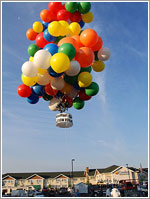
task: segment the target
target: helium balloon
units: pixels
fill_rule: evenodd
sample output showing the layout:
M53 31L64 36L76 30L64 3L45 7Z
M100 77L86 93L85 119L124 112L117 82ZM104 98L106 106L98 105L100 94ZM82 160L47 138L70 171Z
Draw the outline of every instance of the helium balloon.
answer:
M67 21L61 20L59 22L61 25L60 35L63 36L67 35L68 33L69 35L69 25Z
M63 97L65 95L60 91L58 91L56 97Z
M98 37L98 39L97 43L93 46L91 48L94 52L97 51L102 48L103 42L101 38L102 37Z
M65 103L68 108L71 108L73 104L73 100L68 96L65 96L63 99L63 103Z
M86 47L81 47L76 54L75 59L75 60L79 62L81 67L87 67L91 65L93 63L94 59L94 54L92 50L90 48Z
M58 21L54 21L50 23L48 27L48 31L50 35L55 36L55 37L60 36L61 30L61 25Z
M95 56L95 60L98 61L99 59L98 58L98 54L97 56L98 52L99 51L95 51L94 54Z
M34 56L34 63L33 61L34 64L37 68L48 69L50 65L51 53L50 55L49 51L45 50L42 49L42 50L37 51Z
M43 29L43 31L48 28L49 23L42 21Z
M70 29L69 33L71 36L75 35L79 35L79 34L81 30L81 29L80 25L76 22L72 22L69 26L69 31Z
M70 37L64 37L66 38L62 38L58 43L59 48L61 45L65 43L69 43L73 45L75 48L77 52L78 50L78 46L75 39L74 39Z
M78 49L82 47L84 47L82 43L80 41L80 36L79 35L75 35L70 38L73 38L76 42L76 46L77 44Z
M90 65L89 67L83 68L81 66L80 73L83 72L87 72L91 73L92 69Z
M40 85L44 85L42 86L49 84L50 80L50 77L48 73L47 72L43 74L38 74L38 76L37 83Z
M50 84L47 84L45 87L45 93L49 95L54 96L58 93L58 91L53 89Z
M95 30L91 29L87 29L83 31L80 35L80 40L83 45L87 47L91 47L95 45L96 44L98 40L98 36Z
M73 87L71 91L67 96L69 97L73 99L73 98L77 97L77 96L79 92L80 91L74 88Z
M41 20L48 23L49 22L52 20L50 13L50 11L46 9L45 9L41 11L40 14Z
M45 30L43 35L45 40L49 42L52 42L56 40L56 37L53 36L49 34L48 29Z
M28 54L33 57L35 53L39 50L41 49L35 44L30 44L28 48Z
M50 64L53 70L57 73L61 73L69 69L70 64L70 60L69 60L68 56L63 53L57 53L55 54L51 57Z
M88 72L83 72L79 74L78 79L78 85L81 87L88 87L92 82L92 75Z
M89 12L91 8L91 3L89 2L81 2L79 3L78 4L78 11L83 14L85 14Z
M34 57L30 56L29 61L32 62L34 61Z
M72 85L76 83L78 79L78 75L74 76L70 76L66 75L64 77L65 82Z
M22 97L29 97L31 95L32 91L30 87L24 84L22 84L18 86L17 91L18 95Z
M55 90L60 90L64 88L64 85L65 83L63 79L58 77L59 78L52 78L51 83L51 87Z
M65 94L65 95L71 93L71 92L73 88L73 86L69 84L65 83L64 87L65 88L61 89L61 92Z
M50 95L49 95L45 93L44 93L42 97L45 101L49 101L54 97Z
M73 87L77 90L81 90L85 88L80 87L78 84L78 82L75 82L73 85Z
M71 61L70 64L70 66L68 70L64 72L69 76L73 76L77 75L80 71L81 68L79 62L75 61Z
M62 76L63 73L56 73L50 66L48 69L49 76L50 75L53 77L58 77Z
M65 5L66 10L71 13L73 13L77 10L78 4L77 2L66 2Z
M51 99L51 101L49 102L49 106L48 106L51 111L57 111L58 109L58 105L60 104L61 100L61 98L55 98Z
M77 11L71 14L70 12L70 17L69 17L72 23L73 22L80 22L81 20L81 13Z
M45 48L43 47L49 43L47 40L45 40L43 31L42 33L39 33L36 38L36 42L37 46L41 47L39 48Z
M43 96L44 92L44 86L42 86L37 84L32 87L33 93L34 94L38 96Z
M38 68L38 73L41 74L45 74L47 71L47 69Z
M36 39L37 33L32 29L28 29L26 33L26 36L29 40L34 41Z
M41 33L43 30L43 26L41 22L36 21L36 22L33 23L33 30L38 33Z
M62 5L62 3L60 2L49 2L48 7L51 13L52 12L57 13L59 10L63 8Z
M39 97L36 95L32 94L27 98L26 98L29 103L31 104L35 104L39 101Z
M82 21L85 23L91 23L92 22L94 17L92 12L88 12L88 13L82 15Z
M93 82L92 82L90 86L86 88L85 89L85 94L89 96L94 96L98 93L99 89L99 87L97 83Z
M99 60L103 61L107 61L110 57L111 54L109 48L105 48L107 47L100 49L98 52L98 56Z
M83 99L82 101L79 97L76 97L73 101L73 107L78 110L79 110L83 108L85 103L84 103Z
M84 90L80 90L79 94L79 98L84 101L87 101L91 99L91 96L89 96L85 94L85 90L83 89Z
M81 20L79 23L79 24L81 27L82 29L84 27L85 23Z
M37 82L38 77L37 76L33 77L28 77L22 74L21 79L24 84L28 86L32 86L36 84Z
M58 49L58 53L62 53L66 54L69 58L71 60L75 57L76 53L76 50L72 44L68 43L65 43L61 45Z
M104 70L105 66L104 62L99 60L97 61L96 61L92 63L92 67L95 72L100 72Z
M48 51L51 55L53 55L58 52L58 46L56 44L50 43L52 44L47 44L43 49Z
M34 62L26 61L22 66L22 72L25 76L32 77L36 76L37 74L37 69L33 63Z
M59 10L57 14L57 19L59 20L63 20L67 21L69 19L69 15L70 15L68 11L64 9L60 10Z

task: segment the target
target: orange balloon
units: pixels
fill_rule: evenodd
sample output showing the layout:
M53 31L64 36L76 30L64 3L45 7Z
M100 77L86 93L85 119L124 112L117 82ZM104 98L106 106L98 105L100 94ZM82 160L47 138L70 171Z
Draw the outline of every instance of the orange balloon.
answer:
M26 33L26 36L29 40L34 41L35 40L37 35L39 34L37 33L32 29L28 29Z
M64 37L66 38L62 38L58 43L58 46L60 46L65 43L69 43L73 45L75 47L76 51L78 50L78 46L76 40L70 37Z
M98 39L97 43L93 46L91 48L94 52L100 50L101 49L103 45L103 42L101 38L102 37L98 37Z
M73 86L65 82L64 88L60 90L62 93L67 94L71 93L71 92L73 88Z
M83 45L87 47L92 47L97 43L98 39L98 35L95 30L91 29L87 29L83 31L80 36L80 40Z
M51 15L49 11L50 10L45 9L40 12L40 16L43 21L48 23L49 22L51 21Z
M76 54L75 59L77 61L81 64L79 65L84 68L90 66L93 62L95 57L93 52L91 48L85 47L81 47Z
M75 39L78 46L78 48L84 47L83 46L83 45L80 40L80 36L79 35L75 35L71 37L74 39Z
M52 89L51 85L49 84L45 86L45 93L49 95L55 96L57 94L58 90L56 90Z

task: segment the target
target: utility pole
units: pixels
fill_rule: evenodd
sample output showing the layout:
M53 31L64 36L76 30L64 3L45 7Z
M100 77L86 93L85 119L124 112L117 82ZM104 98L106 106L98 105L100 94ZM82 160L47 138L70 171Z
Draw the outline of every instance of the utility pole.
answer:
M76 160L74 159L71 160L72 164L72 179L71 177L72 181L72 188L73 186L73 162Z

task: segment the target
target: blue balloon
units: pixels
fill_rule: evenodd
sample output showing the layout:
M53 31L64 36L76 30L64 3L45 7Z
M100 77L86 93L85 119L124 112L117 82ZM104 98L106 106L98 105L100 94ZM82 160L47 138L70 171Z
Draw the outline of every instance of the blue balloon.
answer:
M50 75L53 77L59 77L64 73L56 73L50 66L48 69L49 76Z
M36 95L35 95L32 93L27 99L26 97L27 102L29 102L31 104L35 104L39 101L39 97Z
M81 20L79 23L79 24L81 27L82 29L84 27L85 23Z
M50 42L52 42L56 40L56 37L53 36L49 34L48 29L46 29L45 31L44 29L44 34L43 35L45 39L46 40Z
M73 87L78 90L83 90L84 88L79 86L77 81L74 85L73 83Z
M59 90L56 96L59 97L63 97L65 95L61 92Z
M49 51L51 55L53 55L58 52L58 46L55 44L52 43L45 45L46 46L42 49L47 50Z
M48 28L49 23L42 21L43 29L44 30Z
M33 94L37 95L38 96L43 96L44 92L44 86L42 86L37 84L32 87Z

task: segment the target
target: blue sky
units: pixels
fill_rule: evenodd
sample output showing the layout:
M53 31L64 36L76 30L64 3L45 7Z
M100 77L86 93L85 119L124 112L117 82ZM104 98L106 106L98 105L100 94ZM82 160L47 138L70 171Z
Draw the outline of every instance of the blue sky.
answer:
M111 57L109 61L105 62L106 66L104 71L100 73L92 72L93 79L99 84L100 89L99 94L86 103L84 109L78 111L73 108L69 110L73 117L74 126L72 128L62 129L55 126L55 120L56 112L49 111L48 102L41 99L38 104L32 105L27 103L25 99L18 96L16 89L21 83L21 65L30 58L26 50L31 43L26 37L26 30L32 27L33 22L40 20L40 11L48 8L48 2L23 3L21 2L13 3L3 2L2 7L2 109L2 169L3 173L8 172L51 171L71 171L71 159L75 158L74 167L75 170L84 170L87 165L90 168L103 168L113 164L133 166L139 168L141 162L143 167L148 167L148 80L148 6L146 2L119 2L103 2L92 3L92 11L94 15L94 21L83 28L94 28L103 40L103 46L110 48L111 52Z

